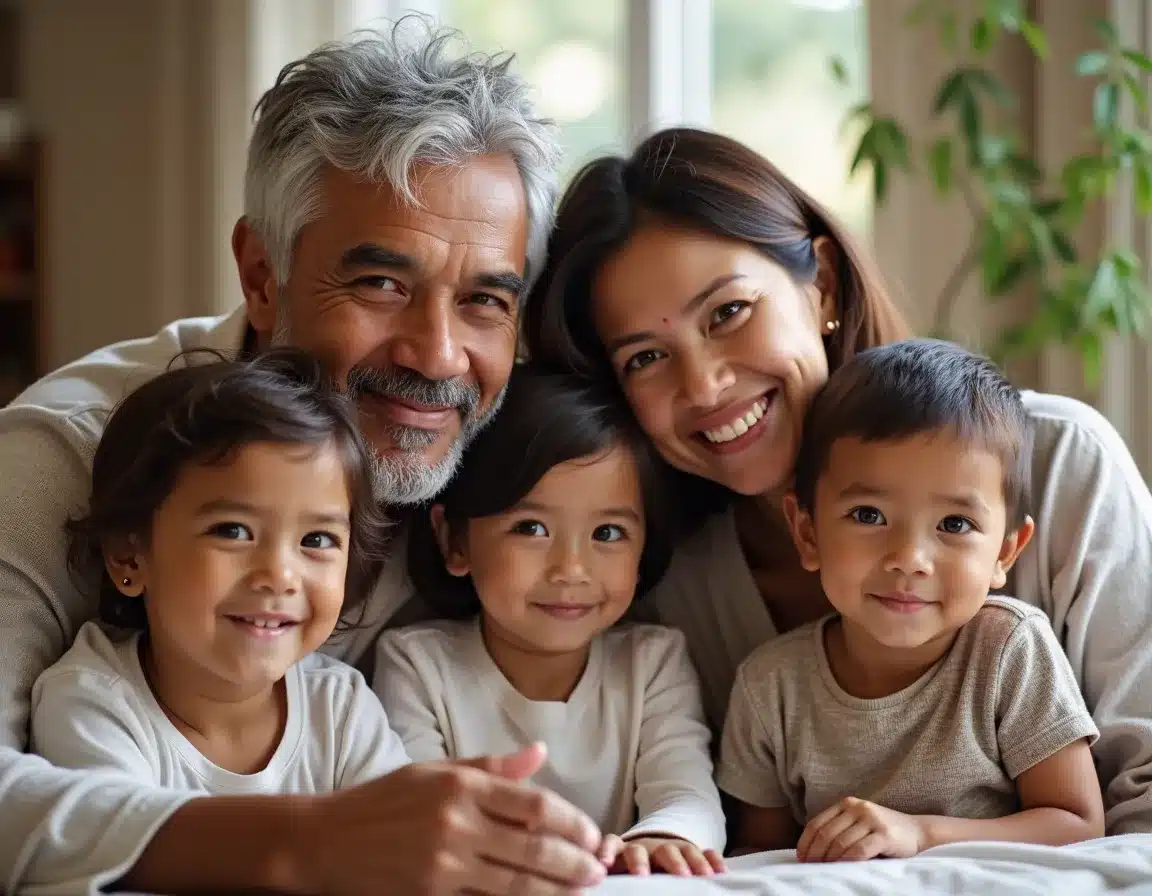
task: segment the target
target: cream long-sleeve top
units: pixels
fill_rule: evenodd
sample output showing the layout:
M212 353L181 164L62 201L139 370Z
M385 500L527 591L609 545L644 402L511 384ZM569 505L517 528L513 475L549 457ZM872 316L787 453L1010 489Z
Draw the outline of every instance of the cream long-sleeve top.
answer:
M538 741L547 745L547 762L533 779L585 811L603 832L635 837L644 834L671 835L691 842L702 849L724 849L725 821L713 775L709 730L704 721L697 677L688 658L683 635L673 629L649 625L620 625L593 639L584 672L567 701L537 701L526 698L506 678L486 650L478 620L432 623L386 632L379 639L373 687L381 697L391 723L414 760L457 759L506 754Z
M110 410L133 388L164 371L180 352L197 347L235 353L242 346L246 322L242 308L225 317L179 320L150 337L108 347L68 365L38 382L0 413L0 785L0 891L42 894L92 893L125 874L156 830L195 793L159 789L115 775L60 769L26 752L31 692L36 678L67 651L81 626L96 616L95 593L78 589L68 575L63 523L86 506L93 453ZM1083 404L1057 396L1025 392L1025 404L1036 425L1033 510L1038 533L1018 563L1006 591L1042 609L1052 622L1101 734L1094 751L1104 789L1110 834L1152 830L1152 594L1152 499L1120 437L1104 418ZM681 547L665 580L647 597L662 622L682 629L701 680L705 712L714 730L719 729L737 665L775 630L738 547L731 515L719 515ZM325 652L347 661L370 664L378 631L401 615L410 623L422 617L406 605L412 593L397 550L376 586L362 627L326 646Z

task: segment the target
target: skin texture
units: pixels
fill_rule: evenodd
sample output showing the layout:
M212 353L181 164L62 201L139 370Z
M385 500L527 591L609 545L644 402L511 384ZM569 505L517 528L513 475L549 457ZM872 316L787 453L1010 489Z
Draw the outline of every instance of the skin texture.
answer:
M518 287L525 270L527 216L521 181L510 156L486 156L451 170L417 165L411 179L420 185L421 208L403 203L389 187L362 184L345 172L329 168L323 179L324 211L318 219L304 226L296 242L289 283L277 285L262 241L242 219L232 238L251 324L262 346L271 343L279 313L288 317L287 341L318 354L341 377L354 367L409 370L433 381L459 380L480 391L479 413L489 410L505 385L514 359L518 316ZM442 460L461 433L459 412L403 404L372 396L360 402L360 424L365 435L381 456L398 450L389 425L407 425L436 433L436 440L422 452L426 466Z
M360 184L344 173L328 170L323 179L323 213L298 234L287 284L277 284L265 246L244 219L236 225L232 242L250 323L259 347L270 345L279 319L287 341L314 351L344 377L352 367L409 372L429 380L460 382L479 393L478 411L494 406L515 360L518 278L524 276L527 218L522 186L511 157L481 157L455 168L416 167L411 174L422 201L419 208L397 202L389 189ZM584 814L556 796L523 783L545 760L540 748L528 748L513 756L409 766L364 786L316 797L246 797L195 799L168 818L121 885L138 891L171 892L253 889L308 893L373 894L388 890L414 894L473 893L555 896L597 883L603 876L599 832ZM456 409L411 407L374 397L359 404L363 429L379 455L396 454L395 426L420 429L435 436L414 461L429 467L446 457L463 423ZM405 263L382 258L379 249L405 256Z
M789 479L798 447L803 416L812 395L829 377L822 337L827 323L835 318L833 263L828 241L818 241L818 255L824 263L814 283L798 285L784 269L747 244L654 223L639 230L600 270L594 282L593 311L595 325L626 395L644 430L665 459L681 470L722 484L745 496L773 492ZM701 431L730 423L763 398L770 398L766 414L742 439L739 451L722 450L702 437Z
M432 516L447 568L454 576L470 575L482 605L482 632L487 650L511 684L532 701L566 701L579 682L587 662L591 640L619 620L633 600L644 539L644 509L637 467L632 453L620 445L602 455L577 459L552 467L520 502L501 514L466 521L462 531L454 534L444 520L443 507L434 506ZM702 851L690 842L670 837L639 837L628 840L610 834L601 845L600 859L611 871L647 875L653 868L680 875L709 874L723 870L722 858L713 850ZM572 616L557 617L567 608L577 608Z
M109 555L105 565L123 594L144 599L150 629L141 660L162 708L180 731L214 763L243 775L261 770L279 742L285 720L283 677L290 666L319 647L333 631L343 602L348 555L350 503L343 466L335 448L255 443L244 447L222 464L190 466L181 473L173 490L155 514L150 534L132 540L141 547ZM277 629L260 629L250 622L256 618L286 622Z

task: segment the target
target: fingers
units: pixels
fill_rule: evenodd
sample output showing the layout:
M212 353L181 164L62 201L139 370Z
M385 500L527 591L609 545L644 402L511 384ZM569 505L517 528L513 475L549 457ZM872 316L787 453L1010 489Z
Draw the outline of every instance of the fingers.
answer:
M874 832L874 826L866 819L859 819L853 823L830 843L826 853L825 860L831 862L842 860L850 848Z
M855 818L847 813L839 812L818 828L813 830L815 820L805 829L797 848L797 855L800 861L816 862L825 861L827 856L827 851L835 839L855 823Z
M487 862L483 862L465 877L467 889L459 891L484 896L506 896L506 894L518 894L518 896L578 896L580 889L540 878L519 870L506 867Z
M459 761L454 764L476 768L512 781L519 781L532 777L542 766L547 757L546 745L540 742L534 742L516 753L500 756L491 756Z
M796 849L798 858L802 861L809 851L814 838L826 824L841 813L842 807L840 803L836 803L813 817L807 824L801 834Z
M626 844L622 854L622 858L626 869L630 874L638 876L648 876L651 872L648 852L643 846L635 844Z
M888 838L880 832L872 832L847 849L843 856L842 861L860 861L874 858L884 855L888 845Z
M713 867L710 861L701 850L694 846L682 846L679 851L687 865L689 874L699 876L711 876L714 872Z
M704 857L711 867L714 873L723 873L727 871L723 858L719 852L713 849L708 849L704 851Z
M486 815L522 826L530 832L536 832L561 838L590 854L598 849L601 839L600 831L587 815L557 795L545 789L503 780L497 777L485 776L478 786L476 796L478 806Z
M673 875L682 876L689 876L691 871L680 844L665 844L657 847L649 852L649 861L653 867Z
M612 834L604 837L598 851L598 856L601 862L606 868L610 869L615 865L616 861L624 847L624 842L618 835Z
M525 830L513 824L488 819L478 840L480 857L490 863L569 887L587 887L601 883L607 871L594 852L583 849L560 837L540 831ZM498 892L521 892L514 889L505 889Z

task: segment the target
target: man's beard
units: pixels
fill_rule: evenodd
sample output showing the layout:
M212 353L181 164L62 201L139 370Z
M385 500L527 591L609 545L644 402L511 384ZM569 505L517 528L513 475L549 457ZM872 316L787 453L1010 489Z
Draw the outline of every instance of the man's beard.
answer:
M461 418L460 431L443 458L429 466L423 453L441 437L439 432L401 425L377 418L377 426L393 447L384 454L374 450L373 485L376 501L388 505L413 505L431 500L446 486L453 476L468 445L493 417L503 400L506 390L502 389L489 409L480 411L480 390L461 378L439 381L429 379L410 369L401 367L389 368L353 367L347 376L347 393L355 403L366 395L408 403L455 409Z

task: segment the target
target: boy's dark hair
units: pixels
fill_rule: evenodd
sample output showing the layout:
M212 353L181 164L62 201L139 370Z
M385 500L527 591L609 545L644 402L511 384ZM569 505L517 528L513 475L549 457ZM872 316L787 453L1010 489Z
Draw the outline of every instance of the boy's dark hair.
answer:
M448 529L457 534L469 520L502 513L521 501L553 467L571 460L602 455L620 444L630 449L636 459L645 519L645 541L639 564L637 598L658 581L669 563L675 526L664 464L656 457L625 404L617 397L572 374L548 373L529 365L518 365L513 369L502 408L466 450L459 470L436 502L442 504ZM417 591L439 614L447 618L465 618L480 612L480 602L470 577L456 577L448 572L426 508L413 516L408 535L408 569Z
M215 352L197 351L182 356L189 365L172 368L136 389L113 411L95 453L88 513L66 523L69 566L78 584L87 589L99 577L99 615L103 621L126 628L146 628L144 601L122 595L105 571L104 554L106 546L133 536L148 542L155 512L170 494L181 472L191 464L225 464L241 446L258 442L316 445L334 443L345 468L351 504L351 533L344 611L360 606L369 592L374 562L382 556L388 525L374 498L372 484L373 457L358 432L353 405L336 388L324 367L306 352L288 348L272 350L249 360L228 360ZM200 364L199 355L206 355L213 360Z
M824 470L834 441L851 436L866 441L899 440L938 430L951 430L961 440L977 442L999 458L1004 471L1003 491L1010 529L1021 524L1028 511L1033 429L1019 392L990 360L954 344L940 340L914 339L869 349L856 355L834 373L808 409L795 474L796 501L804 510L812 511L817 480Z

